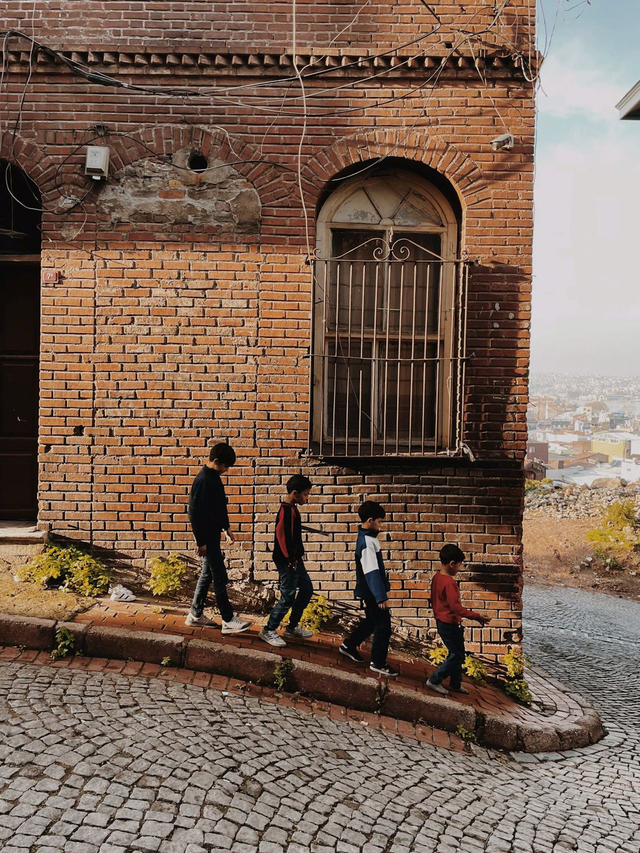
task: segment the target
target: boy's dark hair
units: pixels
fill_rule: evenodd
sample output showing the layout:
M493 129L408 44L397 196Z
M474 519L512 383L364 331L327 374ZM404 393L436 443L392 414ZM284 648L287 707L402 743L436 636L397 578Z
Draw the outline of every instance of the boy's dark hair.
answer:
M378 502L372 501L366 501L358 508L358 515L363 523L370 519L385 519L385 510Z
M301 474L295 474L287 481L286 486L287 495L295 492L300 493L312 488L312 483L307 477Z
M451 562L457 563L465 561L465 554L456 544L445 544L440 551L439 556L441 563L448 566Z
M225 464L232 467L236 462L236 454L232 447L228 443L220 442L213 446L210 451L209 457L209 461L213 462L217 460L220 464Z

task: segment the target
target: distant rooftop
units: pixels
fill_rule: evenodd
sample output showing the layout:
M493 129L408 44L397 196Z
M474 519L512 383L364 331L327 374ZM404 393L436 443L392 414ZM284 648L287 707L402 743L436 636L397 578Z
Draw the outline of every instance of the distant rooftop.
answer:
M619 118L622 120L640 120L640 80L634 87L626 94L616 106L620 113Z

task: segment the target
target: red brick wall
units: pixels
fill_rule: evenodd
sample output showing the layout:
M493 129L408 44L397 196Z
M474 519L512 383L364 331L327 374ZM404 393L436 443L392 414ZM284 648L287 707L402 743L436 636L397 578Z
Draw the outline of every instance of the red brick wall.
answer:
M13 130L27 77L27 57L13 38L5 82L10 124L4 126L2 156L13 156L39 184L44 199L43 268L60 272L57 284L43 284L40 521L56 532L119 550L140 566L155 552L192 548L186 513L187 490L212 439L226 437L237 447L241 461L228 480L232 517L242 542L230 561L235 570L273 581L268 554L281 483L294 471L305 471L316 484L308 521L331 532L330 538L310 537L308 561L317 587L333 597L350 600L355 510L364 497L380 499L390 511L386 542L397 613L409 625L430 625L425 592L441 543L456 540L469 554L470 570L461 584L474 606L496 611L493 627L483 630L484 652L498 654L520 629L522 466L525 451L532 229L533 95L508 42L528 57L532 8L517 1L482 40L485 62L479 75L463 43L455 54L444 45L458 42L455 26L482 30L491 24L493 3L432 3L444 26L426 43L432 57L370 81L357 81L378 71L377 66L307 82L313 97L300 161L313 240L315 207L328 179L349 165L387 155L429 165L448 179L462 204L461 246L475 261L470 282L465 438L478 461L426 460L404 468L388 462L373 469L338 469L307 458L311 281L296 174L302 117L278 114L278 102L269 112L217 102L155 96L89 84L51 62L36 62L15 134ZM92 59L103 72L143 85L237 85L291 73L291 65L248 64L255 51L283 52L289 43L290 4L75 3L71 5L36 2L35 38L87 58L89 49L104 51ZM159 157L194 148L227 164L261 199L261 220L256 234L223 234L214 224L195 227L162 216L163 203L185 193L178 171L144 223L118 223L101 208L100 187L93 187L81 206L65 214L66 196L86 193L82 145L90 140L111 148L110 186L151 152ZM375 3L354 29L351 51L386 50L431 26L423 5L408 2L398 5ZM300 50L307 49L312 32L317 53L355 16L359 4L299 4ZM34 4L9 1L4 15L24 30ZM239 64L197 64L199 50L218 55L242 48ZM517 137L514 151L492 152L489 142L506 127ZM349 113L352 107L401 96L392 102ZM130 53L104 56L106 42ZM97 124L108 125L110 136L95 140ZM289 89L288 83L269 90L281 99ZM486 44L501 44L498 61ZM331 50L346 49L339 39Z

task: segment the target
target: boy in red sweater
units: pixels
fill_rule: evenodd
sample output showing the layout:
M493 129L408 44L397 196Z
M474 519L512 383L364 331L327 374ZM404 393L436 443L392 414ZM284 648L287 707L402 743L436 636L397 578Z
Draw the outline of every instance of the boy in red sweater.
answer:
M462 567L465 559L464 552L456 545L446 543L440 552L441 569L433 576L431 588L431 604L436 618L438 634L450 654L426 682L427 686L436 692L444 695L450 692L468 694L468 690L462 686L462 668L465 658L464 629L461 623L463 618L473 619L483 625L490 623L490 617L479 614L462 606L459 587L455 577ZM441 683L447 677L451 678L448 691Z
M287 641L277 633L277 629L288 611L292 610L284 636L291 640L308 639L314 633L299 624L304 610L312 599L313 587L303 561L304 550L300 512L297 507L308 504L312 484L308 478L300 474L296 474L289 479L286 485L287 496L283 500L277 514L274 540L273 559L279 574L280 598L273 609L266 625L259 634L260 638L272 646L283 647L287 645Z

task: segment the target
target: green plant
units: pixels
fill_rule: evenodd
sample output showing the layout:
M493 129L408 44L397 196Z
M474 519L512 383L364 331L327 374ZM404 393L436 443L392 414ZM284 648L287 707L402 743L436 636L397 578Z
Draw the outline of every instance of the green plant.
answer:
M504 657L503 662L506 672L504 683L505 692L523 704L528 705L532 704L533 698L530 689L524 675L524 671L527 660L525 656L520 652L514 651L510 648Z
M153 595L165 595L172 592L178 591L181 587L184 575L187 570L186 564L177 553L172 553L167 556L156 556L149 561L149 566L150 576L146 586L151 591Z
M164 667L170 666L172 664L172 660L169 656L165 656L161 661L160 665Z
M438 665L444 661L448 655L448 651L445 647L440 645L430 649L427 652L427 656L430 662L436 665Z
M293 662L289 659L283 659L274 667L274 685L277 691L283 691L293 670Z
M514 651L510 647L508 651L504 656L503 661L507 674L507 678L514 679L522 677L523 675L526 662L526 659L523 653Z
M468 677L476 683L481 685L484 684L488 675L488 671L484 663L467 654L463 666L463 670Z
M80 594L88 596L107 593L111 580L111 572L101 561L88 554L84 554L75 560L71 566L69 573L64 583L64 587Z
M102 562L85 551L73 545L48 545L42 554L37 555L28 565L18 570L19 579L45 586L57 586L84 595L95 595L107 592L111 578L111 572Z
M63 658L72 653L75 648L76 639L73 633L69 630L63 627L57 630L55 636L55 645L51 652L51 656L54 660Z
M604 512L599 526L589 531L586 536L587 540L593 544L595 555L604 560L609 560L608 568L617 568L621 567L618 561L627 557L640 545L640 522L636 517L635 503L629 499L612 503ZM615 559L615 565L612 564Z
M525 480L525 492L533 491L539 488L540 482L533 480Z
M317 596L307 606L303 612L300 623L304 627L316 633L332 616L332 612L324 596ZM291 611L289 610L284 619L284 623L288 624Z
M526 679L522 678L506 679L504 687L506 693L525 705L531 705L533 698Z
M456 727L455 734L467 743L475 743L477 740L476 734L473 732L468 730L461 724Z

